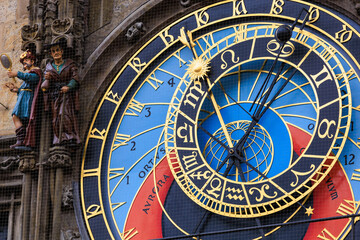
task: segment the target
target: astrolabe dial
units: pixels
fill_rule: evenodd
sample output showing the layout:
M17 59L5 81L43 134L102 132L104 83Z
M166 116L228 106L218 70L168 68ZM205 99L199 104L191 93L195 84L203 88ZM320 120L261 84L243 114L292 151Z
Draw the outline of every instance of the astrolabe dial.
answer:
M235 40L232 44L222 45L224 41L229 41L230 35L216 43L201 54L194 54L195 58L209 59L211 54L210 73L202 80L193 81L189 76L185 76L179 84L168 113L165 130L167 158L176 181L187 195L196 203L217 214L241 218L254 217L279 211L292 205L311 192L323 179L323 172L330 171L336 161L335 155L339 155L342 149L334 145L344 145L344 139L339 129L345 134L349 131L349 106L341 103L351 101L344 92L338 91L340 83L334 79L334 75L324 62L320 53L315 50L314 43L305 43L294 40L275 45L285 51L285 46L293 50L275 54L272 47L275 39L261 34L261 27L254 25L254 30L257 34L241 40ZM258 161L250 161L249 144L253 139L253 132L259 124L270 133L274 149L270 168L259 169ZM304 129L305 125L312 126L311 138L300 154L294 154L293 147L297 129ZM250 122L247 130L238 141L233 141L227 128L229 123L246 120ZM203 150L210 139L220 145L215 154L210 155ZM269 147L264 145L253 152L268 152ZM301 29L295 28L293 34L310 34ZM219 129L225 139L219 139L216 135ZM282 26L273 25L274 32ZM319 69L313 69L314 62L319 65ZM345 83L343 87L349 89L349 85ZM269 25L263 25L264 29L268 29ZM248 33L253 31L249 26ZM216 161L210 160L215 156Z
M288 239L346 239L354 228L348 215L360 213L360 170L358 158L360 151L359 137L360 99L356 93L360 91L359 71L360 67L360 27L355 22L332 9L299 0L261 0L253 1L213 1L207 5L204 1L176 20L165 23L162 29L137 45L109 86L102 98L89 129L84 151L81 175L81 197L82 215L91 239L154 239L171 237L177 240L181 237L194 238L201 234L201 239ZM346 216L336 221L316 221L320 219ZM282 224L309 220L309 224ZM210 235L217 230L219 235Z
M262 179L266 176L270 169L273 161L274 151L273 143L269 134L261 125L257 124L252 130L249 137L245 143L243 152L244 156L244 160L248 162L258 170L262 175L259 174L244 164L242 170L247 181L257 181ZM210 137L203 150L203 155L207 162L213 169L217 169L227 155L227 151L216 141ZM251 122L247 120L241 120L225 124L234 146L238 142L247 130ZM227 142L224 134L222 128L221 128L212 134L227 146ZM236 174L237 169L234 170L228 174L228 178L235 180L238 173Z

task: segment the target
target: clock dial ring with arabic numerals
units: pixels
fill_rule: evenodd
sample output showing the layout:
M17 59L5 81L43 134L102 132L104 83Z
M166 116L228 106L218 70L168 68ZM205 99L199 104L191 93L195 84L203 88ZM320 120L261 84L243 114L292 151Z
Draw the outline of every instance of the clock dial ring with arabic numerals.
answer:
M102 99L90 128L84 151L81 182L83 216L91 239L149 239L195 233L193 225L201 225L201 231L224 230L245 226L256 226L254 216L262 224L303 219L344 215L358 212L360 196L354 189L359 185L358 138L357 120L360 116L358 108L360 101L352 92L359 90L357 50L354 46L360 41L357 27L350 26L348 19L319 6L299 1L221 1L197 10L173 23L169 24L139 49L121 70ZM252 120L239 105L248 112L261 83L269 73L280 46L275 39L275 31L281 24L291 25L303 7L311 13L305 28L300 30L303 14L283 50L270 79L279 71L279 84L289 78L292 70L296 68L296 73L257 124L247 140L246 150L236 149L247 162L240 161L241 169L227 161L220 170L216 169L229 154L224 146L235 145ZM293 233L306 239L334 236L333 240L344 238L351 229L350 220L346 219L340 223L310 224L298 230L304 235L285 227L269 229L263 232L276 238L287 237ZM191 31L194 45L185 46L180 42L181 29ZM192 46L197 56L205 61L202 73L190 68L194 60ZM230 237L260 238L263 234L258 231L251 231L244 235L226 235ZM224 124L220 123L212 99L213 95ZM206 212L212 213L203 225L201 220ZM203 78L195 83L190 78L197 74ZM197 182L198 177L208 180L203 183ZM323 21L334 23L330 29ZM191 127L193 135L185 135ZM199 126L210 132L211 136L204 132ZM203 84L210 81L209 89ZM330 207L324 209L323 201ZM230 133L225 137L224 128ZM260 105L257 101L254 108Z

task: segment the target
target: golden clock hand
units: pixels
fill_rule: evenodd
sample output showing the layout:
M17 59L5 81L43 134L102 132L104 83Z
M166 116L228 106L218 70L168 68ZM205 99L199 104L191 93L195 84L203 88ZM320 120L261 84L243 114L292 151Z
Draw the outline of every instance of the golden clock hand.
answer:
M269 178L261 172L255 167L251 164L249 163L241 156L235 151L233 154L238 160L241 163L247 164L246 165L249 167L254 171L264 178L264 179L268 180ZM296 203L304 209L306 209L306 208L302 203L298 202ZM276 185L274 185L276 188L283 192L283 189L281 189ZM235 163L235 164L238 164L240 163L237 163L236 162L236 160ZM239 166L240 168L240 165Z
M225 95L229 98L238 106L247 114L251 117L252 115L243 107L231 96L227 93L222 85L218 86L218 83L215 83L214 86L218 87L223 93Z
M232 148L234 147L233 143L232 143L230 135L226 127L225 123L221 114L220 111L219 105L218 105L214 96L211 90L209 90L210 82L211 81L207 78L206 78L208 86L208 92L213 106L216 114L218 118L223 132L225 136L229 147Z
M261 99L261 97L265 91L271 76L273 72L277 62L284 47L285 47L286 41L284 41L281 46L277 55L266 77L260 88L260 90L258 91L256 96L249 110L250 111L251 111L255 104L258 100L259 96ZM255 113L257 110L258 104L254 111ZM290 35L291 37L291 34Z
M296 68L292 74L280 88L273 97L263 110L265 104L273 88L276 83L280 73L283 70L284 62L273 80L271 84L260 105L256 105L255 114L253 114L252 119L253 119L246 132L234 147L234 151L241 151L245 143L253 128L256 124L259 121L266 111L275 100L280 93L296 72ZM302 9L299 14L299 15L294 22L291 27L287 25L283 25L279 26L275 33L275 38L282 44L274 62L272 66L253 103L250 109L250 111L257 101L257 98L263 94L259 94L264 92L271 74L272 74L273 70L287 41L289 41L292 35L292 32L300 17L304 10L308 13L307 14L302 25L301 29L304 27L308 18L309 12L305 9Z
M214 136L203 127L199 124L198 127L208 135L214 140L227 150L229 150L229 147L227 146L217 138Z
M229 147L233 149L233 144L231 140L231 138L228 132L224 121L222 116L220 112L220 109L211 90L209 89L211 85L209 78L208 79L205 75L207 86L207 90L213 106L216 114L218 118L222 129L227 141ZM192 35L190 31L185 32L185 28L183 26L180 31L180 35L178 38L181 42L191 50L195 59L199 59L196 52L194 48L195 44L192 39Z
M253 118L255 118L257 122L259 121L261 117L267 109L268 107L264 109L264 112L262 112L263 109L267 101L267 100L271 93L274 87L278 80L279 76L282 71L284 67L285 63L283 62L276 75L269 87L263 98L261 103L259 104L261 105L257 105L256 112L253 116Z
M281 45L278 53L267 75L251 106L249 111L251 111L258 99L264 92L275 67L278 60L286 43L290 40L293 31L300 18L303 11L307 12L307 13L300 28L300 32L303 29L309 17L310 12L303 8L300 12L298 16L295 20L291 26L291 27L287 25L282 25L278 27L275 33L275 38ZM257 109L258 105L256 108ZM257 111L256 109L255 112Z
M192 38L192 34L188 29L185 34L185 27L182 27L180 30L180 36L178 38L181 42L191 50L194 57L196 59L198 58L197 54L194 48L197 45L193 42Z

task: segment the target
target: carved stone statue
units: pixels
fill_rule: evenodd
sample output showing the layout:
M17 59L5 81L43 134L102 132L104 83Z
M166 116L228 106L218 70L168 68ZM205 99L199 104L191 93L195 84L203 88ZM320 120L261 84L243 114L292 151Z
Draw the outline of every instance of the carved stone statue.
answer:
M19 88L14 85L15 84L9 83L6 85L11 92L18 93L17 101L12 113L12 117L16 130L15 132L17 140L15 144L9 147L12 148L19 149L29 147L34 147L36 143L35 137L36 135L35 126L36 128L36 110L38 102L39 97L40 81L42 75L40 69L34 66L35 61L36 57L31 51L27 50L20 57L20 61L23 65L23 69L27 72L15 71L8 71L8 77L12 78L16 77L24 81Z
M76 115L79 108L78 91L79 87L78 76L78 69L76 64L72 59L63 59L64 53L65 45L61 40L49 46L50 50L50 54L53 59L51 62L47 63L44 74L44 81L42 84L42 89L44 93L45 111L50 111L51 113L52 126L53 130L53 145L77 146L80 142L78 131L77 117Z

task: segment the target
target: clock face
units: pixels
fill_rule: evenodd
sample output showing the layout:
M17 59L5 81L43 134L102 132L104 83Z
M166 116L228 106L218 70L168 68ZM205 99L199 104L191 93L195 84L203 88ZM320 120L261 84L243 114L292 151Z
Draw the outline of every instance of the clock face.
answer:
M84 151L81 178L81 190L83 215L90 237L94 239L149 239L204 234L201 239L260 239L268 236L272 239L344 239L352 230L351 218L314 222L309 220L336 217L359 213L360 191L360 164L358 160L360 130L357 123L360 116L360 97L356 94L359 90L360 27L349 19L332 10L301 1L249 1L221 1L197 10L169 24L146 43L127 62L110 85L98 107L89 130ZM246 228L252 230L228 231ZM219 232L213 236L205 233ZM287 224L302 221L302 224ZM280 228L273 224L283 224Z

